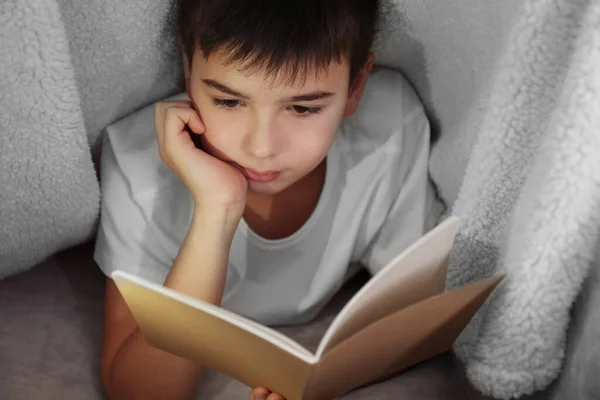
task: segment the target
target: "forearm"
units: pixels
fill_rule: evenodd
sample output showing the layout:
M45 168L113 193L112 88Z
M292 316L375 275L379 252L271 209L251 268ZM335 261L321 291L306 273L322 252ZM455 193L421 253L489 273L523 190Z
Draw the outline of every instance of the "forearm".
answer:
M201 375L202 367L193 362L158 349L149 345L144 338L140 331L136 328L120 347L114 359L110 374L110 384L106 385L107 395L110 400L188 400L192 398Z
M239 220L236 214L215 210L209 212L195 212L189 230L171 269L164 283L165 286L216 305L221 304L227 269L228 257L232 239ZM110 377L110 400L131 399L189 399L193 394L201 374L201 367L195 363L162 351L147 344L137 327L122 344L113 361Z
M240 213L221 209L201 210L197 208L195 212L187 235L170 272L165 281L165 286L176 290L188 295L219 306L222 299L226 276L229 253L234 234L240 219Z

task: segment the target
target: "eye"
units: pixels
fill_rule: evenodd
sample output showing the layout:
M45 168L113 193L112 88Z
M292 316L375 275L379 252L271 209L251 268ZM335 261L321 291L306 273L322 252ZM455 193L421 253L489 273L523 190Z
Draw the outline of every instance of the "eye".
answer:
M242 105L241 101L237 100L227 99L220 99L214 98L213 103L217 106L228 109L233 109L237 107Z
M317 107L312 107L293 105L295 106L290 106L289 108L293 111L299 116L300 116L304 117L313 114L315 114L321 111L321 108Z

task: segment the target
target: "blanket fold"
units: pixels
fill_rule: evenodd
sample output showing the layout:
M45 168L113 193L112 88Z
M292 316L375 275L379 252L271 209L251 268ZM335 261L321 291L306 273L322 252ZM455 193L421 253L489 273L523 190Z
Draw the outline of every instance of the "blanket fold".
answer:
M57 4L53 1L37 0L10 0L0 2L0 133L0 279L31 267L56 252L93 238L99 207L99 188L88 145L66 36Z
M510 47L501 63L503 73L499 76L453 212L463 219L449 270L448 285L452 287L489 275L498 270L508 273L508 278L459 338L454 350L466 365L469 379L480 391L498 398L513 398L545 388L558 376L563 362L570 310L589 272L600 230L600 2L579 0L528 0L515 28Z

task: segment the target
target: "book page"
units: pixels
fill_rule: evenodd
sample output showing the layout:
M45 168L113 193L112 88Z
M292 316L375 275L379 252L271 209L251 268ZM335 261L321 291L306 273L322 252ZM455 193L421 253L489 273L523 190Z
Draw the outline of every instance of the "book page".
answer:
M182 294L176 291L117 270L111 276L123 296L147 342L157 348L197 362L201 365L221 372L251 387L265 385L278 392L287 394L289 398L300 398L305 382L316 359L313 354L291 339L274 330L219 307Z
M318 363L306 386L304 400L330 400L359 386L387 379L391 376L415 364L450 350L456 339L480 307L505 277L501 275L491 277L429 298L390 314L356 333L324 354Z
M116 283L128 281L149 290L155 291L189 305L195 308L200 309L254 334L277 345L308 362L314 361L314 355L297 342L273 329L225 309L185 295L176 291L122 271L117 270L110 276Z
M401 309L443 292L445 287L447 261L453 244L458 221L457 217L450 217L427 233L411 246L395 258L366 284L357 293L346 305L334 320L322 339L316 354L317 358L321 357L324 353L359 330L388 315Z

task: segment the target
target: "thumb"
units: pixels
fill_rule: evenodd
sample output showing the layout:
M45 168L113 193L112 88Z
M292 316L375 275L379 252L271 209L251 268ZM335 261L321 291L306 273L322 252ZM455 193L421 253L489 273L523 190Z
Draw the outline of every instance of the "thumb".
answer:
M253 400L266 399L271 393L267 388L263 386L260 386L253 389L250 395L250 400Z

